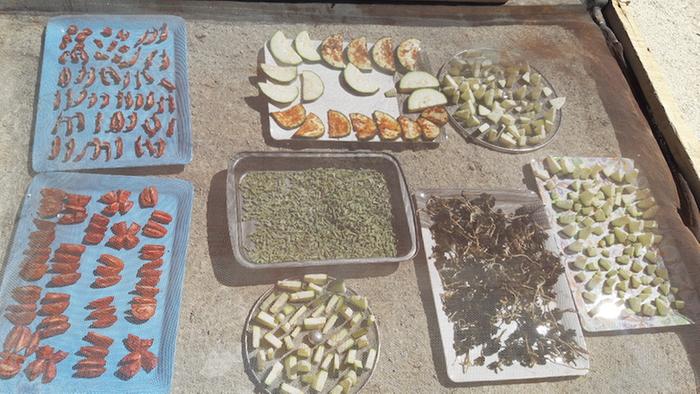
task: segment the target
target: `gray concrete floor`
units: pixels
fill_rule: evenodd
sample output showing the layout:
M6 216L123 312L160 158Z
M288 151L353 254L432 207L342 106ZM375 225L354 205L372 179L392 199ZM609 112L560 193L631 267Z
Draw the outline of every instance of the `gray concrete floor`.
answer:
M241 329L249 308L269 285L257 283L253 277L240 275L235 267L226 230L224 183L226 164L234 153L249 150L273 150L261 139L262 120L257 110L262 104L248 78L256 74L256 57L261 44L277 29L296 31L304 26L266 23L188 20L190 76L195 160L179 174L163 174L189 180L194 184L195 196L186 274L181 311L173 388L175 392L248 392L253 388L243 369L241 357ZM338 272L352 278L347 283L369 297L380 322L384 346L377 370L365 392L375 393L487 392L491 393L536 392L554 393L567 392L696 392L696 381L682 338L689 330L623 335L590 336L586 339L593 363L589 375L573 380L464 388L447 385L440 370L439 339L436 334L422 258L411 262L385 267L369 274L350 269ZM587 74L584 60L568 56L555 65L543 59L536 64L569 100L562 131L550 146L533 154L503 155L467 143L453 131L448 129L448 142L435 151L406 151L397 153L412 189L442 187L524 188L522 168L532 159L549 154L596 156L616 156L621 154L615 132L599 96L588 94L597 90L592 79L567 77L573 73ZM0 15L0 78L3 82L0 97L0 179L4 187L0 189L0 258L4 260L24 191L30 180L28 158L42 34L46 16ZM555 26L512 26L446 27L437 35L431 27L357 25L306 26L318 37L338 30L347 32L360 30L369 35L420 36L428 48L441 48L430 56L437 65L465 46L496 42L503 46L516 45L530 39L549 40L558 53L566 53L567 46L579 44L569 31Z

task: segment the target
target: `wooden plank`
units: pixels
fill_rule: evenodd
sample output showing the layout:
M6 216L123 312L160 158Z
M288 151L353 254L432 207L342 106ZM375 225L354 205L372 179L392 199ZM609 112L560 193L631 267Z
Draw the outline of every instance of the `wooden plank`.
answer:
M631 15L627 12L625 3L620 0L613 0L610 6L605 8L605 15L611 27L623 45L626 59L638 80L641 88L657 126L667 143L673 156L690 187L697 201L700 197L700 140L684 119L671 91L663 78L663 73L648 48Z

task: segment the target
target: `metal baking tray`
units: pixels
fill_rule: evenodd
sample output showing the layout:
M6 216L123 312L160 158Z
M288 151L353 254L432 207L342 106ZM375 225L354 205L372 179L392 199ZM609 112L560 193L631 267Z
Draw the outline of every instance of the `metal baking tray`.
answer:
M414 195L427 267L443 352L447 376L454 383L464 383L535 379L586 375L589 369L589 358L585 356L577 357L575 366L551 361L543 365L536 365L532 368L524 367L516 363L497 373L487 368L488 361L482 366L471 365L466 371L462 366L464 356L458 356L453 348L454 338L453 324L449 320L442 307L443 284L432 254L435 243L430 229L431 219L423 210L430 196L449 197L462 195L471 200L484 193L495 196L495 208L510 213L521 207L527 207L536 223L545 230L549 237L545 242L545 248L557 255L561 256L556 241L556 234L551 227L542 202L534 192L518 190L488 190L426 189L416 191ZM564 314L562 321L564 326L575 331L576 342L585 350L586 346L581 325L577 316L574 302L564 273L562 273L555 285L556 301L560 309L571 311Z
M321 152L244 152L235 156L229 163L226 189L227 193L227 213L231 243L235 259L244 267L255 269L294 268L312 266L323 266L349 264L362 264L395 263L412 259L417 252L416 237L416 227L414 219L414 211L404 176L398 161L391 155L384 153L363 152L343 153ZM299 171L313 168L372 169L383 174L387 182L392 209L394 234L397 242L397 255L389 257L296 261L262 264L257 264L250 260L245 251L247 239L253 227L253 223L242 222L243 201L239 183L247 173L257 171Z
M256 360L255 359L257 350L252 347L252 327L256 314L260 308L261 304L276 290L274 285L260 296L251 309L246 320L244 327L243 344L242 342L245 365L257 388L260 392L271 393L263 382L270 368L266 368L263 372L258 372L255 367ZM379 324L376 320L367 334L377 352L374 364L371 370L364 372L360 375L359 383L356 384L350 389L349 393L356 393L361 392L373 375L379 362L381 351L381 338L379 328ZM359 295L354 289L346 286L346 296ZM325 338L329 338L345 325L340 325L327 334L325 334ZM329 377L325 387L333 387L332 381L339 382L337 378ZM300 334L295 341L299 345L306 336ZM280 362L285 358L288 353L277 356L275 360ZM301 280L301 277L292 277L285 280ZM368 314L372 314L372 310L369 306L366 311ZM328 278L329 282L338 278L330 276ZM312 311L308 311L304 316L309 316ZM270 359L266 364L270 365ZM316 347L311 350L315 351Z

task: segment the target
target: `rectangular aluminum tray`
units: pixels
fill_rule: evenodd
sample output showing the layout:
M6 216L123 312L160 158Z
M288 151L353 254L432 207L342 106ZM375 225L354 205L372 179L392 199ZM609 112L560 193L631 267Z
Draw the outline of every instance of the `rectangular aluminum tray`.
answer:
M414 211L403 173L397 160L389 154L368 152L338 153L324 152L244 152L235 156L229 163L226 189L227 193L227 213L230 237L235 258L242 266L253 269L295 268L299 267L355 264L395 263L412 259L417 251ZM265 264L257 264L251 261L246 254L245 249L248 236L253 228L252 224L241 221L243 201L239 183L247 173L257 171L298 171L312 168L373 169L383 174L387 182L390 193L393 218L393 226L397 241L397 256L389 257L301 261L284 262Z
M425 255L431 288L448 378L455 383L499 381L550 378L564 376L575 376L588 374L589 360L585 355L576 359L576 364L572 366L548 361L545 365L536 365L532 368L524 367L516 363L497 373L486 367L491 358L487 358L483 366L472 365L465 371L462 365L463 357L458 357L453 348L454 336L453 325L448 319L442 307L443 284L432 254L434 243L430 229L431 221L430 217L422 211L431 196L447 197L463 195L468 198L475 198L484 192L493 195L496 200L495 208L510 213L522 206L532 207L534 221L547 232L549 236L544 247L556 255L560 255L555 238L555 232L551 229L544 207L536 194L530 191L502 190L498 191L487 190L428 189L418 191L414 194L420 227L423 249ZM564 314L562 319L564 327L574 330L576 342L585 350L586 346L581 326L575 310L575 305L565 276L563 273L555 285L556 301L560 309L572 311Z

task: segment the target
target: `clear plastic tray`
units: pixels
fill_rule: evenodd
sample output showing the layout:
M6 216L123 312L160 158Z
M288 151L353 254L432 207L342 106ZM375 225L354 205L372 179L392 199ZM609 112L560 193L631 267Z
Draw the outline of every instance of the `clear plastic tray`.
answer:
M256 386L262 392L269 393L263 382L270 368L267 368L262 372L257 372L255 365L256 362L255 357L256 350L252 347L251 339L252 323L259 308L261 303L265 300L276 290L274 286L260 296L251 309L244 326L243 344L243 354L246 367ZM369 342L371 347L376 349L376 356L372 369L360 375L361 379L351 389L348 393L359 393L371 378L378 364L381 351L381 340L378 322L375 322L367 332ZM294 342L299 345L308 332L301 332ZM359 295L356 291L346 286L346 296ZM325 386L326 388L331 389L335 384L331 384L332 380L338 382L337 378L330 377ZM332 336L342 325L325 334L325 338ZM276 355L275 361L282 361L287 353L280 355ZM301 280L301 277L287 278L286 280ZM372 314L371 308L367 307L367 313ZM328 281L337 279L329 276ZM267 362L268 367L272 364L269 359ZM310 311L304 315L310 315Z
M464 137L471 141L494 150L506 153L518 153L531 152L539 149L550 143L554 138L558 132L561 124L562 116L562 110L557 110L554 125L554 130L548 133L544 141L537 145L531 146L509 148L487 141L477 130L478 126L469 128L465 128L453 115L456 109L460 105L451 105L447 106L450 122L456 130ZM438 76L438 80L442 81L451 62L456 59L461 59L473 57L482 56L496 63L500 63L504 61L513 62L517 62L528 61L520 54L513 51L503 51L487 48L481 48L479 49L470 49L461 51L456 54L441 66ZM552 85L542 73L530 64L530 68L536 71L541 75L544 86L548 87L553 90L552 96L557 97L556 91ZM540 102L546 102L546 97L540 97ZM483 116L478 116L479 120L483 120Z

